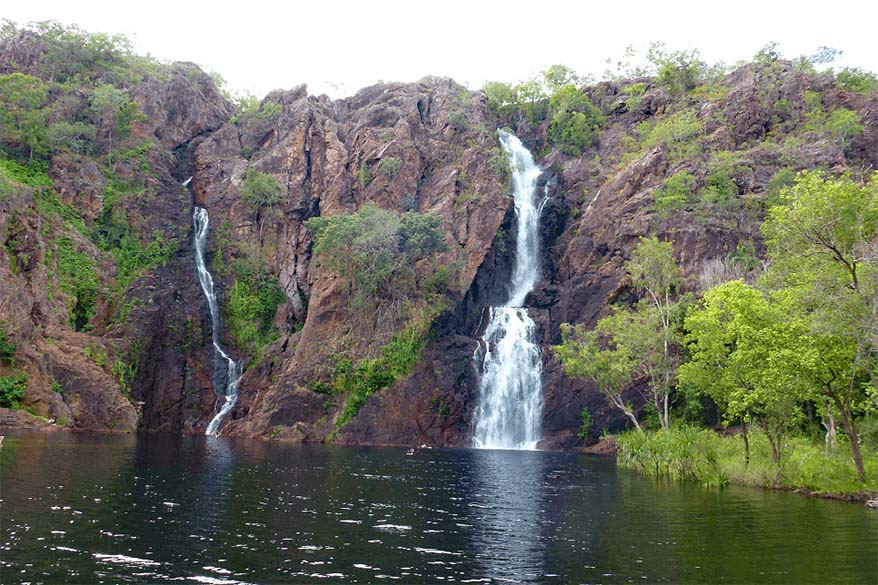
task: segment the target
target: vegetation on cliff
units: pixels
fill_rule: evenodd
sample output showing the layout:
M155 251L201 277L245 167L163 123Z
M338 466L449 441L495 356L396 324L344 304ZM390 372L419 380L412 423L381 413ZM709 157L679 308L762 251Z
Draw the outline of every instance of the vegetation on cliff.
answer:
M569 375L588 378L636 427L619 439L620 462L660 475L698 479L715 485L731 481L835 492L874 490L876 444L872 438L878 413L876 319L874 298L878 298L878 271L874 251L878 243L878 180L867 161L850 151L850 138L864 132L861 113L841 106L826 110L820 94L805 88L800 111L792 114L790 101L779 99L765 106L778 112L771 118L772 130L746 145L749 150L797 150L803 138L833 142L844 162L829 169L795 171L790 167L778 168L757 201L748 201L742 187L753 163L743 149L715 151L716 138L708 135L707 124L716 124L684 107L641 124L622 163L638 160L645 149L662 149L670 165L664 180L654 191L655 211L662 221L654 224L663 239L643 238L624 267L630 278L631 301L620 300L595 326L563 326L561 344L553 349ZM693 277L686 281L674 259L675 237L665 226L684 214L702 222L730 218L739 226L762 226L752 235L765 249L765 260L759 263L753 243L744 242L720 264L705 265L697 286ZM660 75L657 80L679 95L719 90L723 87L698 75L691 82L670 84ZM739 430L740 439L723 438L679 424L728 424ZM756 64L764 77L780 75L782 66L777 55L758 55ZM869 104L878 97L868 83L855 85ZM644 433L637 405L644 402L647 426L661 429ZM835 83L848 88L845 78L853 72L840 73ZM801 60L794 66L813 73L810 62ZM643 388L644 400L637 400L631 388ZM840 461L841 450L848 450L847 464ZM802 161L789 158L790 164L802 168ZM733 450L741 463L730 464ZM652 285L645 284L644 275L652 275ZM673 423L668 405L675 405ZM837 477L846 468L848 480Z

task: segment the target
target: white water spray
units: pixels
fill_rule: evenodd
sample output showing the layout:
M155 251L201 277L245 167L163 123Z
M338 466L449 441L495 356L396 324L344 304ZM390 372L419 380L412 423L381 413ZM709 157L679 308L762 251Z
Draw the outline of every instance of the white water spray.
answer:
M193 213L193 223L195 235L195 259L199 282L208 302L211 320L212 340L216 360L226 367L225 380L216 380L217 393L222 399L221 403L218 397L216 413L210 421L204 434L211 435L216 434L220 424L235 405L238 395L238 385L241 374L241 367L239 363L232 359L220 344L220 319L213 278L207 268L204 258L205 246L209 228L209 216L207 210L196 206Z
M499 131L500 143L509 156L513 173L512 184L517 225L516 252L508 299L504 306L491 308L487 327L474 359L483 361L478 404L475 411L474 448L535 449L540 439L540 424L543 409L541 353L536 341L536 325L521 305L540 277L540 251L539 218L547 198L545 190L541 199L537 201L537 182L542 170L518 138L504 131Z

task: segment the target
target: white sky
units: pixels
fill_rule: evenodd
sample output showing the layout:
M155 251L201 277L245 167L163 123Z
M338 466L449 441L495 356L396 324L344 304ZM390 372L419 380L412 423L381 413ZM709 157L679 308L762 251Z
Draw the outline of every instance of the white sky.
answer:
M426 75L449 76L474 90L488 80L519 81L557 62L600 77L607 57L620 58L628 44L643 48L651 41L664 41L670 49L699 49L705 61L733 63L750 58L767 43L774 40L785 57L811 54L820 46L831 46L845 51L837 66L858 66L878 73L878 42L874 26L878 18L878 2L850 0L830 2L743 0L717 2L673 0L519 1L441 0L437 2L319 0L276 2L198 2L190 0L150 0L131 3L90 0L5 0L0 16L21 24L50 18L94 32L121 33L131 38L138 53L149 53L162 60L192 61L225 77L231 90L246 90L260 96L271 90L307 83L311 94L327 93L338 98L377 81L414 81Z

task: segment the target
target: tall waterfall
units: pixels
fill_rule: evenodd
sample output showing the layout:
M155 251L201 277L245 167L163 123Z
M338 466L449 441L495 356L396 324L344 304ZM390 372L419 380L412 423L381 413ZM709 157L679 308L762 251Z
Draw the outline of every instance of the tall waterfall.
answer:
M215 385L218 394L224 398L221 402L218 397L215 414L207 426L205 434L212 435L216 433L219 426L223 420L235 405L238 395L238 385L241 374L241 366L222 347L220 343L220 325L219 312L213 278L207 268L204 258L205 246L209 228L209 216L207 210L196 206L193 213L193 224L195 235L194 241L195 247L195 259L199 282L208 302L211 320L212 339L216 372L215 379Z
M536 326L522 304L540 276L540 253L539 218L547 197L545 190L538 201L537 181L542 172L530 153L516 136L500 130L500 143L509 156L513 173L512 185L517 226L516 250L508 300L504 306L490 308L490 319L474 358L483 363L478 402L475 412L474 448L535 449L540 437L540 424L543 406L541 353L536 342Z

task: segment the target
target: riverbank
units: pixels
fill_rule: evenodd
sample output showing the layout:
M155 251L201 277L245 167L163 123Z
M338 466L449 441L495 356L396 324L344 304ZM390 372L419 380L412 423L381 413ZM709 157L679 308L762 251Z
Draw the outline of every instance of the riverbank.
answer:
M865 484L857 481L849 446L839 438L834 448L826 449L823 445L805 437L790 437L785 440L779 464L772 457L770 444L764 433L754 429L749 433L750 457L746 462L742 437L735 435L722 435L711 430L680 426L667 431L654 431L642 433L631 431L614 436L618 466L637 470L650 476L697 481L708 487L721 487L728 484L734 484L793 492L818 497L864 503L878 499L878 454L874 449L866 448L863 453L867 476Z

